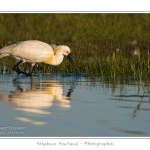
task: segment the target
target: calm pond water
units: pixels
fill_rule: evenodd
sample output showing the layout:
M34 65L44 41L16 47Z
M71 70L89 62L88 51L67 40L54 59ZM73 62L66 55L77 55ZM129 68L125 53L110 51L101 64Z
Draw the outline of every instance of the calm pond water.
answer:
M145 137L150 136L150 104L149 87L148 82L141 81L141 82L134 78L121 78L117 79L105 78L91 78L82 76L68 75L70 76L62 75L58 75L40 74L39 76L27 77L20 75L19 79L15 81L16 75L0 75L0 136L3 137L76 137Z

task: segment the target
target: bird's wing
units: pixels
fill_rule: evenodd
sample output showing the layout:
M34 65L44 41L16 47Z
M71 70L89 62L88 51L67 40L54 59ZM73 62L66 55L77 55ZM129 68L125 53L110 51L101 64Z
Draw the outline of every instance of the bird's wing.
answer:
M14 46L15 45L10 46L9 49L10 52L13 57L15 57L25 60L23 61L34 62L40 62L46 59L48 56L49 55L53 53L53 50L51 46L43 42L38 41L34 41L30 40L32 41L25 41L18 43ZM13 49L10 50L10 48L11 48Z

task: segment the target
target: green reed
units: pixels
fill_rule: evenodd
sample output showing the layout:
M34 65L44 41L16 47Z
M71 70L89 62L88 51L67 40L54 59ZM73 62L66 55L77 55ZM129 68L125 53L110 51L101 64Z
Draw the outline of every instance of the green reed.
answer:
M29 40L40 40L46 42L50 44L62 45L67 45L71 48L71 52L74 59L81 72L87 75L92 76L110 76L114 78L118 76L129 76L148 77L150 73L149 55L150 47L149 30L150 18L150 14L54 14L0 14L0 47L12 44L18 41ZM57 66L52 66L41 63L39 63L35 66L34 71L36 73L44 72L47 73L59 72L66 73L71 73L76 72L74 68L66 57L61 65ZM0 59L0 64L1 72L6 71L9 73L12 73L12 68L16 61L9 57L7 58ZM30 64L22 64L21 69L28 70ZM137 53L133 54L136 49ZM133 42L133 40L137 40Z

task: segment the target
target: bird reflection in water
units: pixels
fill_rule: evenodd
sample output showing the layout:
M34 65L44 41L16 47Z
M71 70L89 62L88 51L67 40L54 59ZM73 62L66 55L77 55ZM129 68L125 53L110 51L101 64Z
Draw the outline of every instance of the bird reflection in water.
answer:
M13 95L0 94L0 100L4 102L8 102L11 103L11 108L14 110L20 111L24 112L27 117L12 117L12 119L21 121L26 122L30 122L31 124L38 125L42 125L46 124L46 122L36 121L29 118L33 118L31 116L47 115L51 114L49 108L55 105L60 108L65 109L67 109L71 107L70 104L70 98L72 91L73 93L73 88L75 88L75 86L70 85L71 87L66 95L66 97L63 92L63 88L61 84L57 81L52 80L45 80L47 81L39 82L31 82L31 87L30 89L21 87L21 83L18 81L14 82L14 86L18 89L16 91L11 94ZM73 85L75 82L76 81L73 81Z

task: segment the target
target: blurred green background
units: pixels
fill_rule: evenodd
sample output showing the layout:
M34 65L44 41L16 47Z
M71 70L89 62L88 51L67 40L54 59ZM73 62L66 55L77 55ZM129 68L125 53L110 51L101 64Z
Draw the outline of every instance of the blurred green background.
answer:
M59 14L60 13L46 13L42 14L36 13L32 14L28 13L11 14L8 13L4 14L0 14L0 47L12 44L18 41L31 40L39 40L45 42L49 44L64 45L68 45L71 49L72 55L78 66L81 71L87 75L96 76L106 75L115 77L118 76L131 75L140 76L140 77L149 75L149 61L150 39L150 14L124 14L108 13L104 14L98 13L89 13L91 14L83 13L67 14L63 13ZM37 70L40 70L42 72L74 72L74 69L66 59L65 59L63 63L57 67L53 67L49 65L39 64ZM5 64L7 66L7 70L11 71L10 67L14 66L14 60L10 58L4 61L0 60L0 67L3 68ZM134 55L134 50L137 50L137 56Z

